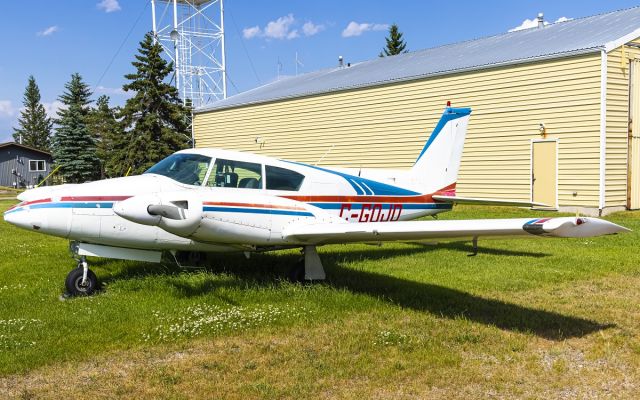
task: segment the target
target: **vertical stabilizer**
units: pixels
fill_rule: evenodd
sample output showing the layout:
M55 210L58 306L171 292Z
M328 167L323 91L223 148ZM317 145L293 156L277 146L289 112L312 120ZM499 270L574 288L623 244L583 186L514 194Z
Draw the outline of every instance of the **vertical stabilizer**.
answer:
M457 179L469 117L471 112L471 108L457 108L447 107L431 135L422 150L410 172L411 180L422 193L431 193L445 189L449 191L455 190L455 184Z

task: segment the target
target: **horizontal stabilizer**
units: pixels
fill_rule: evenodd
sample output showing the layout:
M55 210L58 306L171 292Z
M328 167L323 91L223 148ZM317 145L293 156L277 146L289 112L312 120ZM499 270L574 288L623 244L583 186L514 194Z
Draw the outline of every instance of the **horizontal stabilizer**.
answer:
M491 219L418 221L359 223L339 223L303 224L292 225L283 232L283 236L290 241L312 244L345 243L352 242L408 241L428 239L462 238L485 237L533 237L540 236L563 237L585 237L598 236L628 231L628 229L608 221L596 218L580 217L559 217L557 218Z
M435 201L447 203L467 204L482 205L507 206L549 208L552 207L543 203L520 201L507 200L483 198L475 198L451 196L437 195L433 195L432 197Z

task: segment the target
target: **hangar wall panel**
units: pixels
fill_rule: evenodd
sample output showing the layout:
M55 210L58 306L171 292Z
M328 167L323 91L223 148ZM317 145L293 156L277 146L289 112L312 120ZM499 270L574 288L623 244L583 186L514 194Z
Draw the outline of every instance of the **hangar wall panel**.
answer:
M606 183L605 187L606 199L606 206L627 206L628 139L629 107L629 78L630 69L629 60L640 56L640 49L626 46L624 48L620 47L608 53L607 60L607 74L606 133L607 137L606 144Z
M218 147L252 152L326 166L410 168L440 116L448 99L455 106L469 106L473 108L458 183L458 195L529 200L531 175L531 140L540 138L539 123L544 122L549 138L559 138L558 191L560 205L598 206L600 98L600 54L593 54L470 72L260 104L196 113L193 121L197 147ZM258 136L263 140L262 144L255 143Z

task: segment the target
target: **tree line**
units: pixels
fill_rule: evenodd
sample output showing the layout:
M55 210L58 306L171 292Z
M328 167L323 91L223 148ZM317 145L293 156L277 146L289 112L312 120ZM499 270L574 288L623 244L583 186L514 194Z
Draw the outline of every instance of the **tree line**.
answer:
M79 183L109 177L123 176L127 173L140 174L164 157L189 146L190 141L189 122L190 110L182 104L176 88L164 81L173 72L173 64L161 58L162 47L154 39L151 33L147 33L140 43L133 65L135 72L125 75L126 82L121 89L132 94L123 107L111 107L109 96L101 95L94 103L91 99L93 93L80 74L74 73L65 85L65 90L58 99L62 104L55 117L49 118L41 101L40 92L34 77L29 77L23 99L23 108L13 135L15 141L28 146L51 152L55 163L67 183Z

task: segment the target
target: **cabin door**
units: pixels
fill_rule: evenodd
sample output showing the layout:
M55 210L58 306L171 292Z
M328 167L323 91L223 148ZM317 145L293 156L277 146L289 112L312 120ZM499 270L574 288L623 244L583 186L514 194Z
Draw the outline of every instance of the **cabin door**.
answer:
M537 141L532 142L532 175L531 179L532 201L545 204L552 208L557 208L557 141L553 140Z
M628 143L628 151L629 157L628 161L627 196L627 207L630 209L636 209L640 208L640 60L634 60L629 64L631 65L630 72L629 120Z

